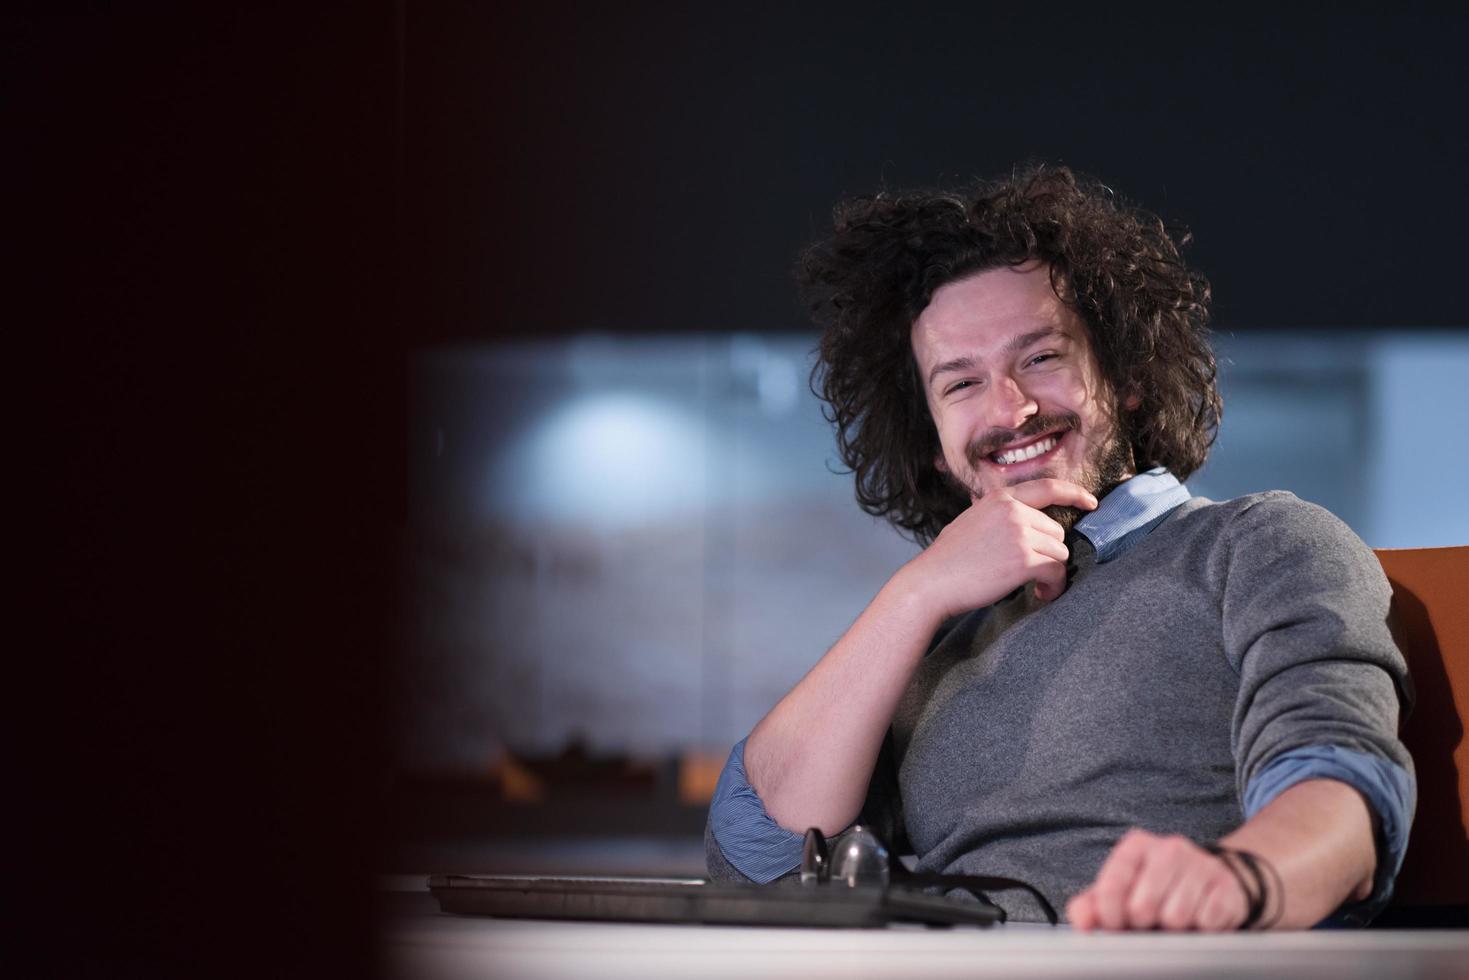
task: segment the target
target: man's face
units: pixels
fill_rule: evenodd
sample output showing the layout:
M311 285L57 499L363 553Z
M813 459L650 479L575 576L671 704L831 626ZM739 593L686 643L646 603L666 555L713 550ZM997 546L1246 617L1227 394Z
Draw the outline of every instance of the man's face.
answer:
M987 491L1032 479L1057 478L1077 483L1099 496L1134 473L1130 450L1119 438L1115 401L1104 381L1080 316L1055 295L1046 264L1034 262L980 272L940 287L912 326L912 348L943 453L934 463L977 500ZM1076 514L1047 511L1069 526Z

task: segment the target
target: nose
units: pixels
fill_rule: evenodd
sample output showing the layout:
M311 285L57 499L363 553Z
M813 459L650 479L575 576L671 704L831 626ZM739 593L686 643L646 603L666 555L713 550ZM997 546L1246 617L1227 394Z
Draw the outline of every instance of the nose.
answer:
M986 424L994 428L1015 429L1038 413L1038 404L1013 377L1007 374L1000 374L993 377L986 399L984 410Z

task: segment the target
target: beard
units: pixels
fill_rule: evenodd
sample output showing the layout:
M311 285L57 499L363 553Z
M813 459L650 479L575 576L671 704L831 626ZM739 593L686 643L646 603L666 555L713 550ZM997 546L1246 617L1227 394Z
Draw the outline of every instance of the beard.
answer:
M1081 479L1076 481L1100 500L1133 474L1133 456L1130 446L1122 440L1115 427L1105 441L1091 453ZM1058 522L1066 532L1070 532L1078 520L1089 512L1072 506L1052 505L1042 509L1045 514Z
M1121 437L1121 420L1113 418L1103 440L1091 447L1083 462L1082 469L1072 480L1100 500L1133 474L1134 462L1131 446ZM978 471L981 460L1012 442L1032 438L1049 431L1078 432L1081 421L1076 414L1067 412L1033 417L1016 430L993 430L970 443L964 452L972 474ZM1088 512L1072 506L1052 505L1041 510L1060 525L1069 533L1077 521ZM976 485L972 486L950 473L948 477L955 487L976 501L984 492ZM1011 481L1009 485L1056 476L1049 469L1043 469L1033 474Z

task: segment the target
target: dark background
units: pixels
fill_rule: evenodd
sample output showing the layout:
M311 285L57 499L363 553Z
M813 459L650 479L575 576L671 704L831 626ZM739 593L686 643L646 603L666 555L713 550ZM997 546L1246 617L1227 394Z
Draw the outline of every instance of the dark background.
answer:
M412 316L426 329L480 336L484 331L758 329L803 328L787 274L798 246L829 229L830 206L841 195L997 174L1026 159L1060 162L1097 174L1123 195L1196 232L1194 257L1216 284L1218 321L1229 327L1464 324L1458 272L1460 228L1469 206L1466 182L1464 15L1384 15L1319 4L1279 11L1118 5L858 4L537 5L510 15L484 5L408 5L406 77Z
M989 174L1031 157L1087 169L1197 235L1193 256L1216 285L1218 323L1227 329L1385 325L1464 327L1459 247L1468 210L1463 16L1358 12L1340 6L1202 14L1179 8L835 4L443 4L402 2L254 5L29 5L6 13L2 46L11 276L16 482L27 494L17 522L26 571L13 647L11 751L25 780L12 805L27 819L14 886L45 928L18 928L65 973L76 959L108 972L363 974L371 967L371 893L393 700L383 681L400 645L408 356L438 342L585 332L804 329L787 270L840 195Z

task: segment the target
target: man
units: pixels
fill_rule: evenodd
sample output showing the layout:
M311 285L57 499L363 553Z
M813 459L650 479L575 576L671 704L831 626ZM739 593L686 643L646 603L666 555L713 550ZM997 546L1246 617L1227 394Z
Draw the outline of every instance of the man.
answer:
M1411 760L1395 736L1407 671L1386 627L1390 590L1371 552L1331 514L1279 491L1218 503L1192 497L1180 482L1204 462L1221 412L1206 330L1208 291L1156 217L1120 206L1106 188L1062 170L1036 168L968 192L879 195L840 207L835 236L807 251L799 270L823 332L817 375L861 504L928 546L890 579L850 629L732 753L712 806L706 849L715 879L770 882L795 871L806 827L833 836L860 818L926 872L1012 877L1035 884L1080 929L1306 928L1331 917L1363 922L1385 902L1404 852L1415 799ZM987 895L1015 919L1040 919L1040 906L1021 889Z

